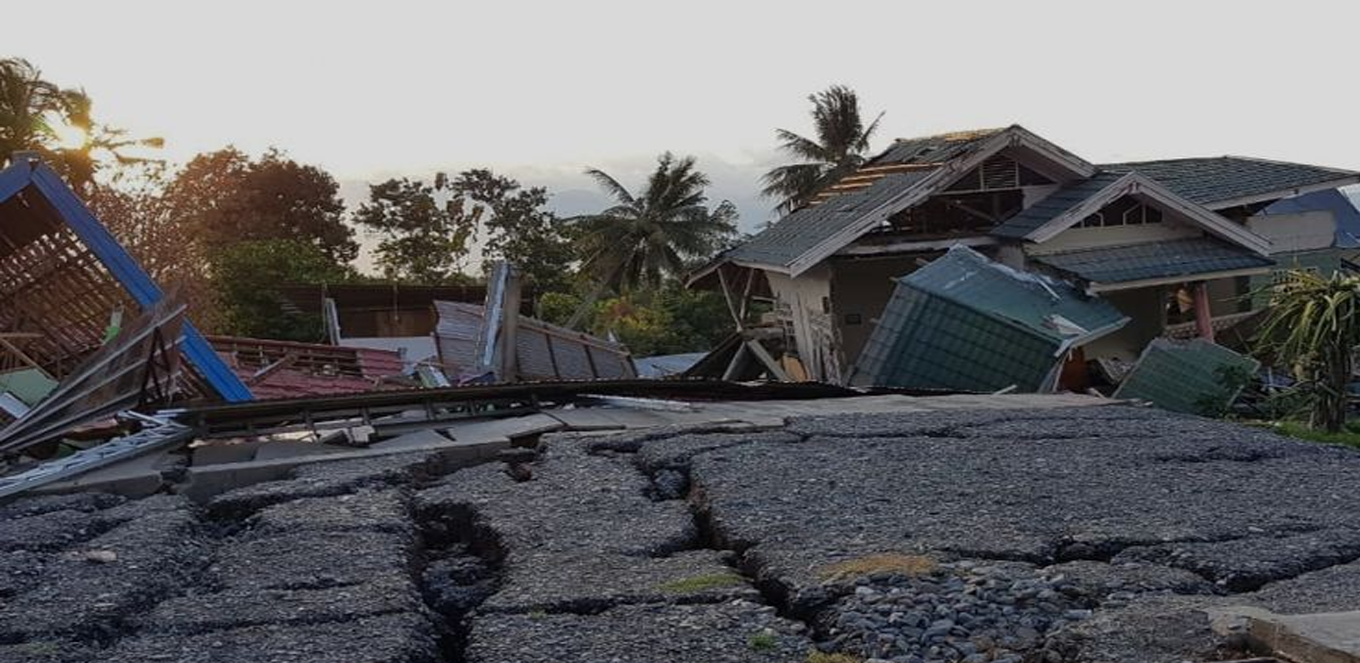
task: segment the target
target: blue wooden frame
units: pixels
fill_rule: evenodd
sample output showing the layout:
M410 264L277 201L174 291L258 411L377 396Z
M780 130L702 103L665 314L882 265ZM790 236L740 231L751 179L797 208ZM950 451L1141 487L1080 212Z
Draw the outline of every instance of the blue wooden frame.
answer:
M152 306L163 297L163 292L154 281L52 169L39 161L16 158L13 165L0 172L0 201L6 200L29 185L46 198L66 223L141 307ZM190 322L186 321L183 328L184 338L182 351L219 395L230 403L254 400L252 392L221 359L206 340Z

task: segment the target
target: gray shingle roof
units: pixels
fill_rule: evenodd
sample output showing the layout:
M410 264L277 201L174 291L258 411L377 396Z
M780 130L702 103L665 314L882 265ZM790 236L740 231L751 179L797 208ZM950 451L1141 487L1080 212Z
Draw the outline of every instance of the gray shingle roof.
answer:
M943 163L968 152L986 140L1005 130L1004 128L995 128L951 133L922 137L895 140L889 148L870 161L871 165L929 163Z
M1018 272L993 262L971 250L957 246L942 257L898 280L898 285L856 366L855 383L923 388L989 391L1015 385L1023 391L1043 390L1061 360L1059 350L1067 344L1086 342L1123 325L1128 319L1108 302L1086 296L1068 283L1037 275Z
M991 234L1011 238L1023 238L1069 210L1078 206L1121 178L1125 174L1113 172L1101 172L1092 178L1067 185L993 229Z
M1183 197L1198 204L1209 206L1246 197L1263 196L1298 188L1323 184L1349 177L1358 177L1360 173L1316 166L1226 156L1207 158L1189 158L1101 165L1103 170L1123 173L1137 171L1161 183Z
M841 195L815 206L801 209L787 216L744 243L728 251L720 257L730 260L776 266L787 266L820 243L861 219L863 215L909 189L933 171L920 171L892 174L884 177L865 190Z
M1272 266L1273 260L1214 238L1201 237L1125 246L1087 249L1032 257L1035 261L1088 281L1096 283L1119 283L1149 279L1199 275L1217 272Z

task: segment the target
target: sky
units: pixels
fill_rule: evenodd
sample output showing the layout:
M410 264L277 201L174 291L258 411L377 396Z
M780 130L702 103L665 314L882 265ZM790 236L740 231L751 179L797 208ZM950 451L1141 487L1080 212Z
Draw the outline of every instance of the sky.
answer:
M5 29L0 55L26 57L60 85L82 87L94 98L97 120L168 141L163 156L174 162L231 144L254 154L276 145L298 161L320 165L335 175L351 205L364 198L368 181L485 166L551 190L562 214L590 212L606 202L582 171L594 166L637 188L662 151L694 155L713 181L709 198L737 203L745 231L768 220L771 202L758 197L760 174L778 162L775 127L811 134L807 95L837 82L857 89L866 114L884 113L875 150L900 137L1018 123L1093 162L1232 154L1360 169L1355 38L1360 27L1360 5L1352 1L1163 0L1109 1L710 1L498 0L477 2L238 0L229 3L47 0L5 7Z

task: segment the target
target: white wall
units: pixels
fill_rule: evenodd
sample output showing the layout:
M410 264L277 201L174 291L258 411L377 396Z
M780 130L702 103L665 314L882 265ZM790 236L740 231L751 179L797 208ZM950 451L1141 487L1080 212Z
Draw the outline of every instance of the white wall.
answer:
M831 299L831 270L825 263L814 267L796 278L774 272L766 272L772 293L777 302L787 305L791 309L797 352L810 378L819 381L838 382L841 374L835 344L824 343L824 334L819 332L819 322L829 317L824 308Z
M1289 253L1330 248L1335 240L1336 223L1333 213L1329 210L1312 211L1288 214L1259 215L1248 218L1246 224L1249 229L1271 241L1272 245L1272 253Z
M1203 234L1199 228L1174 220L1169 213L1164 213L1164 220L1160 223L1092 228L1073 227L1063 231L1045 242L1027 246L1027 252L1032 255L1041 255L1050 253L1108 246L1121 246L1195 237Z

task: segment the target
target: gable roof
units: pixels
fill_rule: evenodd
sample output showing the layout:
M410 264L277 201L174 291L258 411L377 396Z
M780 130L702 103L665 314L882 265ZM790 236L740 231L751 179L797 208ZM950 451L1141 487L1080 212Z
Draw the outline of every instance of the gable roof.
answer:
M1125 173L1136 171L1156 180L1189 201L1214 210L1296 196L1304 193L1360 183L1360 172L1302 164L1236 156L1188 158L1109 164L1101 165L1102 170Z
M725 262L759 267L798 276L886 220L890 216L915 204L946 187L996 153L1010 147L1025 149L1049 160L1075 177L1086 178L1096 174L1096 167L1016 124L1008 128L963 132L899 141L869 162L864 169L846 179L846 186L832 187L832 194L787 216L743 244L728 251L690 278L692 283Z
M1211 237L1197 237L1132 245L1092 248L1030 257L1034 261L1096 285L1092 290L1100 290L1099 284L1115 284L1205 275L1215 273L1264 272L1276 263L1271 259Z
M42 332L44 346L27 351L61 363L98 347L104 332L104 320L110 311L126 302L147 310L165 297L160 287L51 168L29 153L16 153L12 165L0 172L0 238L5 239L0 250L0 266L9 261L8 273L24 276L0 294L0 323L21 324L23 329ZM227 401L252 400L251 391L222 361L190 322L184 321L181 350L210 388ZM60 260L68 270L79 270L83 276L76 291L62 295L63 304L54 307L47 300L61 285L41 278L32 265L41 260Z
M1088 180L1068 185L1039 203L1025 210L993 229L992 234L1008 238L1042 242L1071 227L1115 200L1126 195L1136 195L1174 213L1208 233L1262 255L1269 253L1270 242L1246 228L1181 196L1139 171L1125 173L1103 172Z

